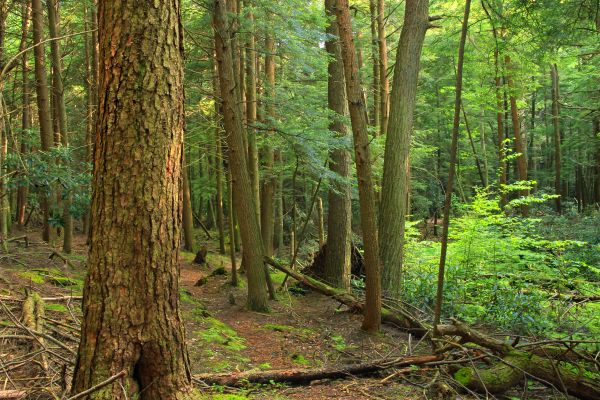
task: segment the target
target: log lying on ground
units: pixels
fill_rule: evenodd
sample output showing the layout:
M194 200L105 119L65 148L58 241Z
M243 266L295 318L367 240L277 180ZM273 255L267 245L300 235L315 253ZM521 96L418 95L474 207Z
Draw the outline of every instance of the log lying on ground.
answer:
M456 320L452 325L440 325L437 330L439 334L450 336L459 336L464 343L470 342L491 350L498 354L498 362L489 368L477 370L471 366L458 369L454 374L455 379L468 388L483 393L501 393L529 378L538 380L570 395L586 400L600 399L600 374L591 369L587 369L585 363L574 363L553 359L557 355L553 352L548 352L548 357L541 356L544 350L526 352L515 348L509 344L481 333Z
M324 283L296 271L292 270L269 257L265 257L264 261L275 268L289 275L318 292L331 297L350 308L354 312L362 312L364 308L364 304L360 302L348 292L331 287ZM400 309L396 310L391 310L382 306L381 314L382 322L393 325L418 336L424 336L429 330L427 327L408 311Z
M23 303L22 311L23 325L32 332L36 332L43 333L44 328L45 306L44 302L38 293L30 293ZM40 353L41 361L41 365L44 371L48 371L48 360L45 352ZM45 350L45 344L44 337L36 337L40 347Z
M195 380L201 381L207 384L215 384L225 386L243 386L249 383L267 384L271 382L277 382L295 384L307 383L315 380L328 379L338 379L358 375L365 375L391 368L398 367L404 367L414 365L420 365L440 360L442 356L436 355L422 355L402 358L377 360L373 362L361 364L352 364L328 368L275 370L269 371L253 371L232 373L212 374L202 374L194 376Z
M0 390L0 400L16 400L21 399L25 397L26 393L25 391L17 390Z

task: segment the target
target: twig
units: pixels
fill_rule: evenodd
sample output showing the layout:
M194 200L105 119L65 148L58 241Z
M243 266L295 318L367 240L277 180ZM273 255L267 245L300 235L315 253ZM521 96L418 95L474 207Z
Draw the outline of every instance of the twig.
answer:
M74 400L82 398L98 390L120 378L126 375L126 371L124 370L117 374L98 384L88 389L73 396L68 398L67 400Z

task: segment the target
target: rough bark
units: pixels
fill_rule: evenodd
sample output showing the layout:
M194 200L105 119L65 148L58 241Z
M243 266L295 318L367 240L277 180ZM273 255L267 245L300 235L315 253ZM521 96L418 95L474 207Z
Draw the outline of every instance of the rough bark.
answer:
M458 58L456 74L455 97L453 125L450 153L450 162L444 202L444 216L442 228L441 249L437 281L437 287L436 300L434 314L434 329L436 329L440 321L441 315L444 285L446 257L447 256L449 225L454 181L456 170L458 145L460 122L460 115L462 100L462 79L463 75L464 53L468 29L468 21L470 13L471 0L466 0L465 5L458 52ZM434 334L438 333L434 330Z
M330 153L329 169L339 176L339 181L331 183L328 197L327 248L324 272L325 280L335 288L350 289L350 283L352 218L351 209L351 188L349 182L351 155L347 148L335 148ZM341 138L350 134L342 118L347 115L348 111L346 96L344 69L339 41L339 29L334 18L335 10L335 0L325 0L326 14L331 18L326 30L330 36L325 45L330 57L328 67L328 108L336 114L330 119L329 129ZM378 104L374 104L377 110Z
M559 92L559 79L557 66L555 63L550 65L552 85L552 120L554 136L554 170L555 168L554 182L555 194L559 196L555 202L556 212L560 214L561 212L562 189L561 180L561 140L560 117Z
M42 43L44 34L44 15L41 0L32 0L32 14L33 36L35 62L36 96L40 129L41 151L46 152L53 146L53 131L49 105L48 83L45 62L45 47ZM40 199L40 208L42 213L43 223L43 231L42 236L44 241L49 241L51 231L49 223L49 208L50 204L49 193L49 188L41 188Z
M345 75L347 98L353 133L356 165L358 181L361 223L364 246L366 277L366 303L364 311L363 329L370 332L375 332L379 330L381 318L381 294L380 267L375 194L373 180L367 125L368 117L361 86L352 31L348 0L336 0L335 9L339 32L342 57Z
M182 205L182 220L184 243L184 249L190 252L194 252L194 246L193 215L191 199L191 193L189 176L188 172L188 168L185 163L185 157L182 157L182 171L183 179L182 183L183 187L182 192L183 192Z
M152 3L142 3L131 0L117 2L102 0L99 4L99 33L101 69L99 88L99 114L96 127L93 183L91 244L88 260L89 269L84 288L82 335L75 370L72 393L77 394L107 379L120 371L125 371L125 377L89 395L88 399L190 399L198 397L191 387L191 378L182 322L179 310L178 257L180 242L184 113L182 34L180 22L180 2L176 0L157 0Z
M8 130L10 127L6 124L7 118L6 114L8 111L5 106L3 95L0 94L0 172L0 237L5 240L8 236L9 227L11 218L7 187L6 183L5 176L8 171L5 170L5 161L7 156L8 146ZM5 40L6 32L6 21L8 13L8 4L5 0L0 2L0 65L4 65Z
M382 285L385 292L392 297L399 297L401 292L405 221L407 210L410 182L410 151L420 60L425 35L429 25L428 10L429 2L425 0L407 0L404 22L397 51L391 100L390 122L386 139L380 209L379 234L381 241L380 254L382 265Z
M248 285L248 294L247 307L255 311L268 310L268 302L266 290L266 276L263 261L263 247L258 218L255 212L256 206L251 188L243 139L244 133L234 74L234 64L232 59L231 42L226 5L223 0L214 0L213 5L213 23L215 31L215 46L216 50L220 83L224 122L228 147L232 186L235 193L233 201L240 228L243 248L243 263L247 273Z
M215 176L216 194L215 200L216 204L217 222L217 226L219 234L219 248L220 254L226 254L225 243L225 221L223 205L223 161L221 131L221 126L219 118L219 102L215 100L215 127L214 131L215 139L215 166L216 172ZM213 81L214 98L217 99L219 91L218 84L218 79L215 68L214 72Z

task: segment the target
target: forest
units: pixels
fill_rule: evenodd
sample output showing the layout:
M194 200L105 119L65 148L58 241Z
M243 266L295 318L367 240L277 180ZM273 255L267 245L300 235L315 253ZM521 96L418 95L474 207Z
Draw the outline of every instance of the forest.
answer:
M41 399L63 400L424 399L600 399L600 0L0 0L0 400Z

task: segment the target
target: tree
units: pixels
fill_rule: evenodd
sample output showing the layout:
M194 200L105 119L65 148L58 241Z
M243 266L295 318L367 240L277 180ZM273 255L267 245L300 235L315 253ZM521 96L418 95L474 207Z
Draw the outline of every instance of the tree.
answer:
M559 91L559 83L558 68L555 62L550 66L552 85L552 120L554 135L554 157L555 179L554 186L556 195L558 195L555 205L557 213L561 214L561 198L562 194L561 171L561 141L560 118Z
M387 132L389 115L389 81L387 76L388 72L387 39L385 29L385 0L377 0L377 29L379 62L377 63L380 69L379 72L379 82L380 86L379 91L380 109L379 113L380 117L380 134L384 136Z
M234 73L234 67L226 4L225 0L214 0L213 5L213 22L215 34L215 45L217 58L223 117L226 134L233 191L233 205L237 214L240 228L243 251L243 262L247 271L248 287L247 307L251 310L258 311L268 310L268 303L266 289L266 276L263 261L263 246L260 231L258 218L255 212L256 208L250 185L250 178L247 167L246 153L243 140L244 132L242 122L240 104L238 98Z
M391 100L390 123L387 131L380 209L379 234L381 239L380 255L383 268L382 273L382 285L384 290L395 297L399 297L401 290L405 221L407 212L410 182L410 150L421 52L429 22L428 8L429 2L425 0L407 0L403 26L397 51Z
M35 61L36 97L38 109L38 116L40 128L41 151L48 152L53 145L53 137L52 124L49 105L48 83L45 62L45 51L43 42L44 28L44 18L41 0L32 0L32 16L34 51ZM51 231L49 221L49 213L50 203L49 194L50 188L42 187L40 195L40 208L42 212L43 224L43 231L42 236L44 241L49 241Z
M82 333L75 370L72 393L79 393L121 371L126 371L123 386L117 381L89 395L89 399L194 399L188 359L179 307L178 271L181 216L183 137L184 119L182 33L179 2L162 0L146 3L129 0L117 2L102 0L99 4L99 33L101 70L110 72L100 74L100 103L95 142L91 240L88 262L89 268L84 290Z
M466 0L465 5L458 52L458 58L456 74L455 99L452 135L452 139L450 151L450 163L444 203L444 212L443 229L441 241L441 249L438 274L437 285L436 300L434 314L434 334L436 336L441 317L443 295L444 287L445 267L447 254L449 225L454 181L456 168L460 121L460 116L462 100L463 71L465 46L467 37L471 0Z
M356 165L358 181L361 225L364 247L366 296L365 301L364 317L362 328L369 332L375 332L379 330L381 319L381 293L380 270L379 249L375 203L375 195L372 174L372 170L367 127L368 123L367 111L361 86L358 66L352 32L352 25L349 10L348 0L336 0L335 4L341 50L344 68L347 98L353 133Z
M349 289L350 285L351 251L351 236L352 232L351 221L351 188L349 183L351 158L348 150L344 148L336 148L330 151L330 157L329 168L339 177L337 182L333 182L329 192L328 202L329 206L327 229L327 244L324 275L327 282L335 287ZM325 32L329 35L325 45L330 58L328 65L328 107L334 114L330 119L329 129L341 138L348 135L348 129L342 118L347 115L347 107L344 73L344 68L339 41L339 31L335 17L335 0L325 0L325 7L327 15L330 19Z

